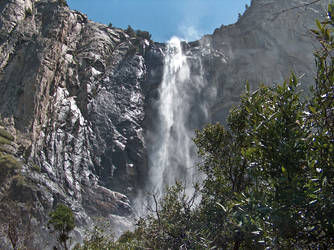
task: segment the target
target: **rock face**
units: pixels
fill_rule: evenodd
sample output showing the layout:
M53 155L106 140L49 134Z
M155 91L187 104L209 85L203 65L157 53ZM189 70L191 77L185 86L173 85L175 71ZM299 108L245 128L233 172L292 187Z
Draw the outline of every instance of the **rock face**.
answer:
M311 28L315 28L315 19L323 20L326 12L326 1L321 1L305 7L293 8L312 1L288 0L253 0L251 5L235 24L227 26L222 26L214 31L213 35L204 36L200 41L190 44L190 50L201 58L204 69L205 79L217 90L216 97L211 103L210 114L210 121L224 121L230 106L238 103L240 94L244 91L245 82L249 81L251 88L255 89L260 83L270 85L274 83L281 83L289 77L290 72L294 72L300 77L303 88L307 90L313 83L315 66L313 52L318 45L310 31Z
M80 239L80 230L99 217L110 219L113 224L131 217L133 212L130 201L145 184L148 168L147 148L152 136L156 112L155 105L159 95L158 89L163 73L164 44L157 44L119 29L92 22L85 15L69 9L63 1L49 0L5 0L0 2L0 133L0 167L3 174L0 179L1 221L5 223L8 213L8 204L18 207L20 215L26 211L26 204L33 206L34 225L45 240L49 235L45 229L48 212L61 202L70 206L75 213L78 227L77 239ZM215 30L214 34L205 36L199 41L183 44L194 74L200 72L205 85L196 95L189 119L189 129L201 127L205 122L224 121L229 108L238 101L247 79L254 89L259 83L283 82L293 69L307 86L312 83L314 68L312 52L315 47L308 31L325 10L326 0L302 8L288 9L303 4L302 0L253 0L251 5L236 24L222 27ZM209 117L205 120L201 119L200 109L204 104L207 108ZM43 240L35 243L48 249L54 242Z
M147 40L131 37L119 29L114 29L89 21L86 16L74 11L56 1L44 1L17 0L1 2L0 33L0 73L0 109L3 129L13 133L15 146L11 153L19 161L22 169L7 176L7 188L2 190L0 199L18 202L32 202L36 208L36 215L44 225L49 211L59 202L70 205L76 214L77 225L84 225L90 222L91 218L117 216L129 216L133 212L126 194L130 196L135 194L134 188L140 184L145 167L145 152L142 122L144 118L145 95L144 91L147 75L147 67L144 60L145 50L151 44ZM17 175L22 175L30 187L24 201L18 200L19 194L8 197L14 187L13 178ZM41 171L33 171L33 166L38 166Z

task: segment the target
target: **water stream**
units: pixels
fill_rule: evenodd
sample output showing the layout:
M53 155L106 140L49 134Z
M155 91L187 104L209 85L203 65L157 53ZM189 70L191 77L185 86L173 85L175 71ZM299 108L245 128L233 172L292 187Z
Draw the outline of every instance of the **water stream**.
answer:
M204 79L202 63L200 56L194 54L189 50L185 53L182 48L183 43L178 37L173 37L166 45L164 59L163 77L159 89L159 97L155 104L155 111L156 117L154 117L150 132L148 147L149 169L148 177L146 186L134 201L137 215L141 216L147 214L147 206L152 206L152 195L159 199L163 196L167 186L173 185L178 181L185 185L187 194L190 195L194 192L193 183L200 181L201 177L196 167L197 159L196 147L192 139L195 135L194 128L199 128L208 121L208 104L207 100L211 98L208 91L209 89Z
M188 128L187 124L189 121L189 114L193 97L192 92L191 71L187 58L183 53L180 39L174 37L168 42L165 57L163 79L160 88L160 98L158 102L158 123L155 143L150 154L150 171L149 176L151 189L159 198L163 193L167 185L173 185L177 181L183 182L187 187L191 187L193 181L196 173L195 168L196 149L192 139L194 132Z

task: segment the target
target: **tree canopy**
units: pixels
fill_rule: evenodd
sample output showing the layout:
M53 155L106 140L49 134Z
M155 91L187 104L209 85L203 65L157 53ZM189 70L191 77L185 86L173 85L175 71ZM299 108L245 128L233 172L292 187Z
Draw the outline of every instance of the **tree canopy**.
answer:
M70 232L75 228L74 217L72 210L70 208L63 204L58 204L55 210L51 212L50 211L49 217L50 215L50 219L48 223L50 225L52 225L54 231L58 233L57 241L65 248L63 249L67 250L68 249L67 245L67 241L70 237L69 236Z

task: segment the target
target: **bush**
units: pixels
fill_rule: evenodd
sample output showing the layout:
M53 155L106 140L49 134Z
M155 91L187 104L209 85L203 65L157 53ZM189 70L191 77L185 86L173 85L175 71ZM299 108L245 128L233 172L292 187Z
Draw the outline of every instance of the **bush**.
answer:
M7 139L1 136L0 137L0 145L11 144L11 142Z
M48 225L53 227L54 232L58 233L57 239L58 241L64 248L66 250L68 249L67 244L67 242L70 238L69 234L75 227L74 220L74 216L72 210L67 206L63 204L58 204L55 210L54 211L49 213L50 218L48 222Z
M39 173L41 172L41 170L40 166L36 165L38 164L33 164L32 166L32 170Z
M58 0L58 2L60 5L61 6L68 6L67 1L65 0Z
M118 241L114 241L114 237L113 236L109 236L109 237L105 235L103 230L95 226L94 230L88 238L84 240L83 247L79 244L76 245L73 250L130 250L128 249L135 250L142 250L147 249L142 246L142 243L138 241L137 236L135 233L130 232L126 232L122 235Z
M9 133L8 131L4 129L0 129L0 137L2 137L8 140L12 141L14 140L14 136Z
M151 34L149 32L140 30L137 30L136 32L136 36L140 38L146 39L147 40L151 40Z
M128 25L127 29L124 31L131 37L137 36L136 35L136 33L134 29L129 25Z
M5 179L11 175L13 175L15 172L21 168L22 164L13 157L12 155L0 152L0 182L2 183Z

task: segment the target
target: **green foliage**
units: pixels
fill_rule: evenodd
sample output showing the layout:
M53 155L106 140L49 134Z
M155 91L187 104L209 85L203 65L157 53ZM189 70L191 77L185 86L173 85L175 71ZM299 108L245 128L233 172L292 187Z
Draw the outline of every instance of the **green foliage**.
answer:
M136 30L136 32L129 24L127 28L125 31L130 37L135 37L143 39L151 40L151 34L149 32L140 30Z
M137 36L136 35L136 33L134 29L129 25L128 25L127 29L124 31L131 37Z
M129 232L125 232L120 238L119 240L115 241L113 237L107 237L104 232L101 228L95 227L93 231L87 239L85 239L83 245L77 244L74 248L74 250L113 250L111 249L120 250L137 250L146 249L142 246L142 242L137 241L137 237L136 233Z
M127 231L123 233L118 240L119 243L126 243L132 241L134 239L136 239L136 235L135 233L130 231Z
M14 139L14 138L7 130L0 128L0 145L12 144L11 143L11 141L15 140Z
M136 32L136 36L140 38L147 39L147 40L151 40L151 34L149 32L140 30L137 30Z
M192 197L188 197L185 193L185 187L178 183L175 186L167 188L167 191L164 197L159 201L153 196L154 200L154 208L148 216L139 220L137 224L137 228L135 232L138 238L143 242L145 247L151 249L205 249L209 246L206 240L201 237L200 228L197 211L195 208L194 202L197 196L197 190Z
M0 183L1 183L7 178L15 173L15 171L19 170L21 168L22 164L13 157L12 155L0 152Z
M12 143L7 139L1 136L0 137L0 145L4 145Z
M12 152L6 147L5 144L1 144L0 142L0 147L0 152L9 154ZM3 145L5 146L2 146L1 145Z
M200 224L198 222L194 204L197 193L190 198L185 195L185 188L179 182L175 186L168 188L165 196L159 202L154 195L154 209L150 209L150 214L146 217L140 219L137 223L137 229L133 232L126 232L116 241L106 238L102 230L96 228L90 237L84 241L84 246L76 246L75 250L120 249L194 249L207 249L209 244L205 239L200 237Z
M65 250L67 250L67 240L70 239L69 235L71 231L75 228L74 217L72 210L70 208L63 204L58 204L55 210L55 211L49 213L50 218L48 222L48 226L52 225L54 232L55 230L58 234L57 241L63 246Z
M0 129L0 136L7 139L8 140L12 141L14 140L14 136L10 134L7 130L3 129Z
M41 170L40 166L39 166L35 164L32 165L32 170L34 170L36 172L40 173L41 171Z
M108 249L113 241L113 239L107 239L104 234L103 230L95 226L93 231L88 238L85 239L82 246L79 244L75 246L74 250L97 250L102 249L100 250Z
M228 120L229 129L225 130L221 125L209 125L202 131L197 131L195 142L199 149L200 156L204 158L204 162L200 167L207 177L204 182L202 206L204 220L211 231L216 231L222 232L213 238L215 243L223 247L234 247L238 245L247 248L258 248L267 244L271 244L275 239L286 243L280 243L279 247L293 247L294 241L304 229L303 218L307 212L305 206L305 202L310 202L308 195L311 191L304 188L308 174L305 161L307 154L307 150L309 130L303 125L306 119L304 109L304 105L297 90L297 79L293 74L289 81L275 87L267 87L263 86L253 93L247 92L242 96L240 105L231 110Z
M328 5L328 19L321 23L317 20L318 31L314 32L321 44L321 48L315 52L316 64L318 69L316 77L316 84L313 90L313 98L308 106L309 118L309 125L312 129L311 149L309 153L308 161L313 175L313 180L308 183L309 187L314 190L312 203L310 205L309 217L313 219L314 234L318 234L318 238L322 240L327 240L330 235L332 246L333 248L334 230L334 145L334 58L333 54L334 50L333 37L334 19L333 14L334 8L334 4Z
M68 6L67 1L65 0L58 0L58 2L60 5L61 6Z
M334 99L333 34L334 21L329 13L329 21L321 23L317 20L318 31L314 31L323 48L315 53L317 65L316 85L310 102L303 101L297 89L298 79L292 74L288 82L274 87L262 86L252 94L247 87L247 91L241 98L241 104L232 110L228 118L228 130L220 125L209 125L201 131L197 131L195 142L199 149L199 154L204 160L200 168L207 176L204 182L200 213L208 231L208 239L213 241L214 245L223 248L239 248L252 249L268 247L273 248L313 248L328 249L334 246L334 189L332 180L334 176ZM334 8L330 4L328 13Z

